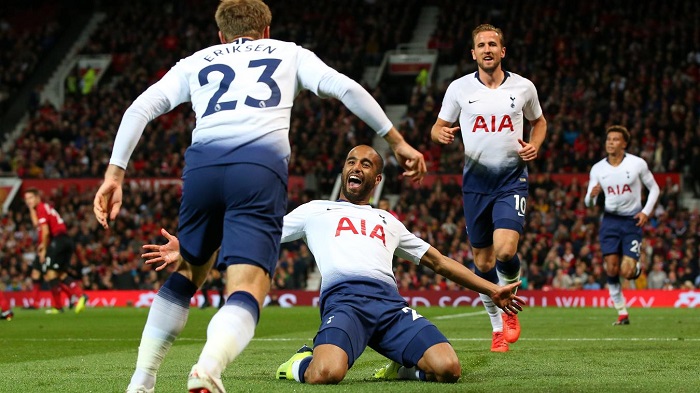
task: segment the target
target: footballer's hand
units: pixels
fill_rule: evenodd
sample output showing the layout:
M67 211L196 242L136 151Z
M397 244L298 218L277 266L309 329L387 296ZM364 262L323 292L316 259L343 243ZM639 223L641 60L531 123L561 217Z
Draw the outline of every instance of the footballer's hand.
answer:
M437 133L436 137L436 141L441 144L449 144L455 141L455 134L461 127L441 127Z
M643 227L648 221L648 217L645 213L641 212L638 212L634 217L637 221L636 226L641 227Z
M165 245L147 244L143 246L144 250L151 251L141 254L142 258L146 259L145 264L161 264L154 269L158 271L165 269L168 265L176 262L180 260L179 245L179 239L162 228L160 233L169 241Z
M538 153L537 148L533 145L522 140L523 139L518 139L518 143L522 146L518 153L523 160L524 161L531 161L537 158Z
M420 182L427 172L427 168L423 154L418 151L404 141L403 141L393 148L396 157L401 166L405 169L403 175L409 178L414 182Z
M521 281L520 281L504 286L500 287L490 296L496 306L502 309L506 314L511 315L516 314L523 310L522 305L525 304L525 300L515 295L515 290L521 285Z
M592 199L596 198L600 193L602 190L602 188L600 184L596 184L591 190L591 191L590 195Z
M93 203L93 209L96 219L105 229L109 228L108 220L112 220L116 219L122 204L122 194L123 196L122 186L125 170L115 165L110 164L107 169L105 175L105 179L96 194Z

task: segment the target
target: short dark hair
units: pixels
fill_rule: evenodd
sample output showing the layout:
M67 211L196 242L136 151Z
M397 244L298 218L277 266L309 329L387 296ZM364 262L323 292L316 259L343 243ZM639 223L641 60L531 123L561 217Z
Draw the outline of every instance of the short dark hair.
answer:
M30 187L25 190L24 193L30 193L38 197L40 197L40 193L38 189L34 187Z
M630 133L627 128L621 125L613 125L609 127L608 127L606 131L606 138L609 133L613 132L617 132L621 133L626 143L629 143L630 137Z
M379 166L378 171L379 174L382 174L384 170L384 166L385 164L382 155L377 152ZM375 151L376 153L376 150Z

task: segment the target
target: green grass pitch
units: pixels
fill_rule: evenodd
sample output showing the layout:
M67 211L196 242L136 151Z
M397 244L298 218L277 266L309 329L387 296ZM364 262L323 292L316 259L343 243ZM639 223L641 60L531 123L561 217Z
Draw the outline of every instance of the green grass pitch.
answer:
M588 308L528 308L521 314L522 336L507 354L490 353L490 324L482 308L418 308L419 313L432 320L452 342L460 358L463 372L459 383L451 385L402 381L374 381L371 377L374 370L387 362L371 349L367 349L349 372L345 380L337 386L312 386L274 379L275 369L305 342L310 345L319 322L318 309L309 307L283 308L268 307L263 310L255 339L224 373L224 383L229 392L579 392L700 392L700 313L697 309L635 308L630 310L631 326L611 326L617 315L613 309ZM131 308L94 308L80 314L46 315L41 311L16 310L15 320L0 322L0 392L123 392L133 371L139 339L148 310ZM192 309L187 327L168 355L159 373L156 392L185 392L187 374L204 344L207 323L216 310Z

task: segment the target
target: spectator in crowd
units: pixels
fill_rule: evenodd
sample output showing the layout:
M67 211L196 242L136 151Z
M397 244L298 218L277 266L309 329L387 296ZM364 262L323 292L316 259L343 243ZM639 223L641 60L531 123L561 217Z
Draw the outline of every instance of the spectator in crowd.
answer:
M647 282L648 282L647 287L649 289L663 289L664 285L668 278L667 274L664 270L664 266L663 257L659 255L655 255L652 270L648 273Z

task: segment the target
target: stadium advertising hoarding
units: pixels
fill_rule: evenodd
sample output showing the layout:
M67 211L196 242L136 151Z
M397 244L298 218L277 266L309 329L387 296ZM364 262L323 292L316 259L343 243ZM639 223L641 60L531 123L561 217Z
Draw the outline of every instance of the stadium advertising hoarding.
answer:
M574 290L528 291L524 290L517 293L527 301L527 307L552 307L567 308L590 307L613 307L607 290ZM627 307L639 307L643 308L658 307L695 308L700 307L700 291L664 290L625 290ZM481 301L477 293L470 291L403 291L402 294L411 307L481 307ZM104 291L85 291L89 297L88 306L93 307L149 307L156 295L156 291L124 290L106 290ZM287 290L273 290L267 300L266 306L294 307L299 306L318 306L319 293L315 291ZM13 307L23 307L28 305L33 295L29 292L6 292L5 294ZM51 296L49 292L43 292L39 307L48 307L51 303ZM204 296L198 292L192 299L191 305L197 307L204 303ZM210 302L215 308L219 303L218 295L212 295Z

